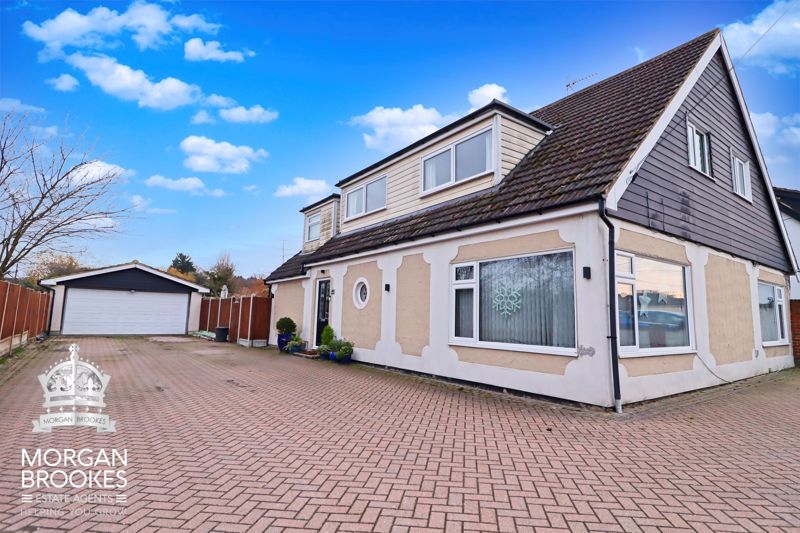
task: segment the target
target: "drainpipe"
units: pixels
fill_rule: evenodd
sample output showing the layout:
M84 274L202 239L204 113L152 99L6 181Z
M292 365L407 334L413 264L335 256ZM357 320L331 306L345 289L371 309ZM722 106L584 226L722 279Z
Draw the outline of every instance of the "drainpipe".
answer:
M615 260L615 227L608 217L606 210L605 198L599 199L599 215L602 220L608 229L608 285L609 307L609 337L611 352L612 377L614 393L614 407L616 412L621 414L622 410L621 393L619 371L618 337L617 330L617 310L615 289L616 283Z

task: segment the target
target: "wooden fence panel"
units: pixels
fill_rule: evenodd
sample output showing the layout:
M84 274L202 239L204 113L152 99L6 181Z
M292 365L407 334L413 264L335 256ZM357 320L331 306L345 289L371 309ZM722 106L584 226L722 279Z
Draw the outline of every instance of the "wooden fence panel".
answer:
M269 336L269 331L271 308L271 299L267 297L255 297L253 305L253 314L251 339L258 340L267 340Z
M205 298L201 300L200 312L199 329L201 331L208 331L210 302Z
M230 314L231 318L230 322L229 339L230 342L238 342L239 338L240 323L241 317L241 298L235 298L231 300L231 310Z
M230 327L231 311L231 298L220 298L220 310L219 327Z
M0 338L4 339L13 336L15 325L16 312L22 287L14 284L9 284L6 300L3 313L4 317L2 331L0 331Z

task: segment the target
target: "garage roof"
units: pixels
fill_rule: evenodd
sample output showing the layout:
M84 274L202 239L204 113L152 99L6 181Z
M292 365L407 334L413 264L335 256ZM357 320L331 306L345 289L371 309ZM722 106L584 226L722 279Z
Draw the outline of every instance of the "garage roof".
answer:
M133 269L138 269L149 273L189 287L201 293L208 293L209 289L202 286L141 263L135 261L127 264L111 266L103 268L60 277L41 280L40 284L44 286L54 286L60 283L78 279Z

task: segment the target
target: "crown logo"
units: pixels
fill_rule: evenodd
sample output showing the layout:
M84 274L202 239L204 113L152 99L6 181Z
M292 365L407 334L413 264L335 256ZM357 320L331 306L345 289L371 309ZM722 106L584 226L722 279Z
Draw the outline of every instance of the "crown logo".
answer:
M53 427L74 426L95 426L99 432L114 432L116 422L111 420L108 415L103 413L105 392L111 376L104 373L90 362L79 357L79 344L71 344L69 348L70 354L69 359L61 361L50 367L47 372L38 376L44 395L43 406L48 412L39 416L39 420L33 420L34 432L51 432Z

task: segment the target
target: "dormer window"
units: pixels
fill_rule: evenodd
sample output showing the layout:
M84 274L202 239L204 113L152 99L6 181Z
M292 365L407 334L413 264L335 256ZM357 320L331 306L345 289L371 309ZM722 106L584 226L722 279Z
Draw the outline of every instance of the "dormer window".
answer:
M386 176L381 177L355 189L347 193L346 198L346 218L348 219L364 215L382 209L386 207Z
M710 134L699 129L690 122L687 121L688 147L689 162L690 166L704 174L710 176L711 174L710 149Z
M493 146L492 129L490 128L457 143L453 144L433 155L423 160L423 193L442 188L483 175L492 170L493 166L492 148Z
M307 217L306 242L313 241L319 239L320 236L321 218L320 212L316 214Z

